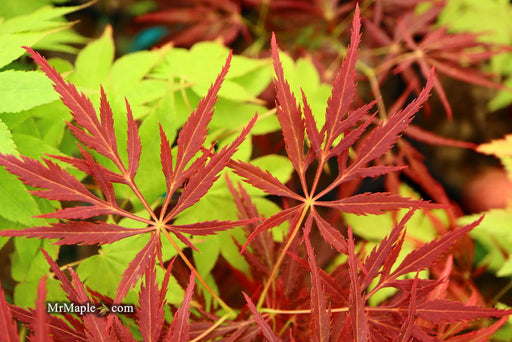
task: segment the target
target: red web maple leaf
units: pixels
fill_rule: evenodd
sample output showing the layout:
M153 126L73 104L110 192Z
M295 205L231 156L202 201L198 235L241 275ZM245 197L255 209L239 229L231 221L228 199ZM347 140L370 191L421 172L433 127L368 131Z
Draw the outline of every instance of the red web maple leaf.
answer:
M347 244L342 234L320 215L317 208L324 207L358 215L381 214L386 211L415 206L430 207L437 206L427 202L414 200L389 193L365 193L334 200L323 200L325 195L352 179L379 176L403 168L395 166L369 166L373 161L381 156L391 148L412 120L414 115L428 98L433 82L432 76L428 79L426 87L420 93L418 98L402 109L389 116L388 120L377 125L365 137L361 138L374 119L374 115L367 115L376 101L354 110L350 109L356 89L355 79L356 73L355 67L360 39L360 23L359 8L356 6L351 38L351 43L334 83L325 114L325 123L321 129L317 127L306 97L302 93L303 107L299 106L284 77L275 37L272 38L272 54L276 76L275 83L277 98L277 115L281 126L287 154L299 178L303 195L293 191L266 171L243 161L232 161L229 166L248 183L272 195L280 196L298 204L293 205L266 219L258 225L249 237L244 248L260 233L289 220L291 227L291 232L263 293L263 298L281 263L285 253L304 222L314 222L325 241L341 253L347 254ZM338 176L323 189L318 189L320 176L330 158L336 158L338 165ZM316 159L316 174L309 185L306 173ZM358 140L362 140L355 155L349 163L349 150ZM310 148L304 148L306 140Z
M56 244L107 244L138 234L150 234L149 242L140 250L124 272L117 291L116 301L121 300L142 275L150 259L156 255L161 261L161 234L165 235L178 249L169 233L172 233L189 247L195 248L183 234L206 235L225 230L251 221L210 221L184 225L174 225L170 223L178 214L198 201L210 188L255 123L256 116L232 143L215 153L202 151L218 92L230 65L231 53L214 83L183 126L177 139L177 154L174 161L165 132L160 128L162 170L165 176L167 191L160 215L156 214L140 191L134 179L139 165L141 146L137 125L132 115L130 107L126 102L128 127L127 138L127 166L119 154L114 128L113 115L105 93L102 88L99 118L90 100L69 83L37 53L30 49L25 48L52 81L63 102L70 109L75 123L67 125L82 144L111 160L118 171L113 171L99 164L86 149L79 145L83 158L59 156L49 156L54 159L68 164L94 178L103 195L103 199L92 193L76 178L50 159L43 158L44 163L28 157L0 154L0 163L10 172L18 176L25 184L45 190L31 191L37 196L51 200L83 202L87 204L59 210L40 216L46 218L55 218L61 221L47 226L21 230L1 231L1 236L21 236L60 239ZM149 213L150 219L136 215L117 206L114 182L127 185ZM144 223L146 228L134 229L104 222L77 221L100 215L117 215ZM170 208L171 198L180 188L182 191L175 206Z
M437 17L442 8L442 2L434 3L430 9L419 15L412 11L393 20L392 25L379 25L369 20L364 23L376 47L391 47L376 71L382 81L390 71L401 74L405 81L414 87L416 92L419 93L420 77L412 66L416 65L424 78L429 77L430 69L435 66L436 72L467 83L500 89L504 89L503 85L493 80L496 75L480 70L481 63L488 61L492 56L509 50L508 47L482 43L478 39L479 34L469 33L449 33L446 27L437 27L432 23ZM438 75L434 73L433 80L434 87L449 118L452 118L452 110Z

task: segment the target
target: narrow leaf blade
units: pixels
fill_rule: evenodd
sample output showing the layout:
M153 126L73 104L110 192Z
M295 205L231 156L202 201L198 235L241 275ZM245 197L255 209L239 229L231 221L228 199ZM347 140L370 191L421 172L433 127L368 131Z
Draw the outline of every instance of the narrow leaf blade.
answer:
M159 291L156 279L156 274L154 261L147 265L145 276L145 282L139 293L139 298L140 308L137 309L137 319L141 333L143 337L144 341L153 342L157 342L159 338L164 322L164 314Z
M308 261L311 274L311 300L312 320L313 340L319 342L325 342L329 341L330 333L330 311L327 310L327 304L325 296L325 290L320 277L315 255L309 239L309 235L311 228L313 217L309 216L305 224L304 235L304 240L308 257Z
M5 299L5 294L2 287L0 285L0 332L1 330L6 342L19 342L20 340L18 333L17 326L14 320L13 320L11 311L7 302Z
M416 206L426 208L438 208L442 206L434 204L428 202L411 199L389 193L362 193L364 194L359 194L339 200L331 201L317 201L316 204L322 206L333 208L347 213L351 213L359 215L364 215L373 214L377 215L382 214L386 211L396 210L403 208L410 208Z
M402 262L393 272L391 276L395 279L400 276L412 272L417 272L427 267L435 261L440 256L447 251L450 246L460 237L468 233L483 220L484 216L477 220L477 221L452 231L433 241L428 243L417 249L416 249L407 255Z
M55 243L61 245L83 244L87 245L98 244L108 244L132 236L147 232L153 229L133 229L103 222L96 223L84 221L71 221L67 223L52 223L50 227L46 226L20 230L11 230L1 231L0 235L5 236L19 236L43 238L54 239L61 239Z
M326 132L326 143L323 150L330 149L334 141L341 132L336 133L339 123L349 108L355 93L355 83L356 69L355 67L358 56L358 49L361 38L360 29L360 15L359 6L356 4L355 12L352 25L351 42L348 48L339 72L336 77L333 86L332 94L328 101L326 112L326 119L324 128Z
M228 71L232 56L231 52L227 58L224 66L213 84L208 91L207 95L201 99L196 109L191 114L189 118L180 131L177 141L177 153L175 173L180 174L185 168L187 164L196 154L200 149L206 139L207 127L213 115L213 108L217 100L217 94Z
M348 238L347 242L348 248L348 259L350 283L349 308L349 314L352 325L352 333L356 342L364 342L368 341L369 335L368 319L365 310L365 302L364 297L361 292L360 282L358 272L358 260L355 254L353 237L351 228L348 226Z
M158 250L161 250L161 243L160 236L157 232L152 233L149 241L137 254L123 273L121 281L118 286L116 292L115 303L120 303L121 301L140 278L148 265L154 258Z
M238 175L245 179L244 181L262 190L271 195L287 197L299 200L303 198L292 191L267 171L265 171L254 165L241 161L231 161L229 165L234 171Z
M300 109L287 81L285 80L283 70L279 56L275 35L273 33L271 43L271 51L274 64L274 68L276 76L275 83L277 103L277 116L282 128L282 132L285 143L286 150L290 160L295 168L300 174L304 166L304 155L303 151L304 137L304 121L301 115Z
M261 331L267 340L271 342L278 342L281 340L277 337L276 337L272 329L257 310L256 306L254 304L248 295L243 292L242 293L243 295L253 316Z
M170 329L172 332L171 338L168 340L179 342L188 342L189 338L190 326L188 321L190 313L190 304L194 288L195 282L195 277L192 271L189 281L181 307L177 311L175 315Z
M489 308L473 305L467 305L461 302L442 300L433 300L418 304L416 312L419 317L427 321L440 324L440 323L455 322L466 320L472 320L476 318L483 318L502 317L511 313L510 311L494 309L495 308Z

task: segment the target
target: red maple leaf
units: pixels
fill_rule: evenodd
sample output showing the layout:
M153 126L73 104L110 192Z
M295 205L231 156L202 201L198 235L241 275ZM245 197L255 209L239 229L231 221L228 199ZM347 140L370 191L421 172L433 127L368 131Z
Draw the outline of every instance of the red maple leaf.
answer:
M57 244L107 244L138 234L150 234L149 242L141 249L125 271L117 290L116 301L120 301L141 276L152 257L158 256L161 260L161 234L172 240L171 233L191 248L195 248L183 234L206 235L229 229L254 220L234 222L228 221L209 221L186 225L174 225L170 223L178 214L198 201L210 188L255 123L256 116L233 142L215 153L202 151L217 95L230 64L231 53L214 83L183 126L177 139L177 160L172 159L169 142L164 131L160 129L162 170L166 178L167 191L162 207L161 214L157 215L141 193L134 179L139 165L141 146L137 125L132 115L130 107L126 102L128 127L127 142L127 166L119 154L114 128L113 115L105 94L102 89L99 118L90 100L82 93L78 92L74 85L65 81L39 54L27 47L27 50L54 84L54 88L73 115L74 124L67 124L75 136L83 145L110 159L118 170L112 171L99 164L87 150L79 145L83 158L50 156L54 159L64 162L93 177L104 197L99 197L91 192L77 179L53 161L43 158L43 162L23 156L19 159L12 155L0 154L0 163L10 172L18 176L25 184L45 190L36 190L31 193L43 198L60 201L78 201L86 204L59 210L41 216L47 218L56 218L62 221L46 226L20 230L1 231L2 236L21 236L58 239ZM113 183L122 183L129 187L150 215L150 219L136 215L117 206ZM76 221L86 219L99 215L119 215L145 224L146 228L134 229L104 222ZM181 194L175 206L170 208L171 198L182 188ZM199 152L199 157L194 159Z

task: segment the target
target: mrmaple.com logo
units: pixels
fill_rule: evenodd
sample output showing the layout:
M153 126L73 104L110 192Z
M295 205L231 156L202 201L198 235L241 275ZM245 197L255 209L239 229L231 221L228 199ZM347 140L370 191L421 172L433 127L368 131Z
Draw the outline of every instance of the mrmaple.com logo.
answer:
M134 305L123 305L123 304L108 306L104 304L100 306L97 306L91 303L78 304L70 302L53 302L55 303L47 302L47 313L75 313L79 315L90 314L96 314L103 315L108 312L115 313L119 313L130 314L134 313Z

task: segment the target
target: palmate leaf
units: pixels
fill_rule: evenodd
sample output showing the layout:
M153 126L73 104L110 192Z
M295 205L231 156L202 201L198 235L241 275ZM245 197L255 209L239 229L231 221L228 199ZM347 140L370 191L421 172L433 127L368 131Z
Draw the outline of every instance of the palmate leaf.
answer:
M76 317L68 313L63 313L64 320L54 315L48 315L47 311L45 284L45 277L40 282L38 289L38 297L36 308L27 310L12 306L13 313L20 321L28 324L33 333L31 339L35 341L121 341L135 341L129 329L122 324L118 317L113 315L103 316L96 314L86 314ZM150 257L150 261L145 270L146 280L140 291L140 308L137 308L136 315L140 329L145 341L160 341L165 320L164 309L166 293L172 267L174 263L174 258L169 265L160 288L156 282L155 257ZM98 301L112 304L112 300L92 291L87 292L74 270L68 267L69 279L55 262L43 251L52 271L60 282L70 301L75 304L91 303L97 307ZM188 323L187 318L183 317L180 329L183 338L170 339L177 341L188 341L187 329ZM192 273L185 301L190 300L194 284L194 277ZM185 305L183 312L175 314L175 321L180 321L180 315L188 315L190 307ZM173 332L169 328L167 332Z
M480 65L494 56L507 51L509 47L502 47L485 43L480 40L477 34L469 33L449 33L447 27L440 27L432 24L436 19L443 6L441 2L420 14L412 12L408 15L400 16L395 19L396 23L389 33L377 26L372 21L367 21L367 27L372 31L372 35L378 37L379 45L394 45L398 48L389 52L384 62L380 66L380 78L383 79L391 68L396 73L400 72L405 80L414 87L416 92L419 92L418 84L419 76L414 67L417 66L423 76L427 77L431 68L435 67L436 71L464 82L500 89L506 88L501 84L493 81L494 75L480 70ZM448 118L452 118L452 110L445 90L438 76L433 75L434 87L447 114ZM395 57L410 53L415 54L410 58L404 60Z
M362 139L363 135L374 122L375 117L367 114L376 101L354 110L350 110L355 90L356 60L360 37L360 26L359 9L357 5L352 28L351 42L334 84L325 114L326 120L322 128L318 130L306 98L303 93L304 110L300 108L284 76L275 38L272 41L272 55L276 77L275 81L277 104L277 115L281 124L286 151L294 167L300 181L301 190L295 192L264 170L243 162L232 162L228 165L246 182L264 191L268 194L292 200L293 205L261 222L251 234L244 248L261 232L274 227L286 221L292 222L291 226L298 227L311 215L315 215L315 222L325 240L342 252L347 251L340 233L338 234L313 210L315 206L322 206L360 215L381 214L386 211L417 206L429 208L440 206L423 201L418 201L387 193L364 193L341 199L331 200L322 200L325 195L334 190L343 183L357 178L374 177L402 169L402 166L367 166L390 150L413 119L414 115L428 98L433 85L432 74L418 97L403 109L393 114L384 122L377 125ZM330 158L338 158L338 176L322 190L318 189L320 176ZM316 172L312 184L308 184L307 169L315 158L317 159ZM348 162L348 152L358 141L362 140L352 161ZM309 140L310 149L305 151L304 139ZM331 243L331 237L340 242ZM339 142L333 143L343 134ZM297 206L296 201L303 202Z
M79 146L83 158L53 156L56 160L64 162L91 176L99 188L99 194L92 193L76 178L51 160L43 159L44 163L24 156L0 155L0 163L27 184L42 189L32 192L40 197L52 200L81 202L87 204L59 210L41 216L45 218L56 218L64 221L45 227L38 227L20 231L14 230L2 232L3 236L23 236L58 239L58 244L106 244L139 234L151 234L149 241L137 254L123 274L117 289L115 301L120 302L143 274L150 259L161 255L161 234L165 230L172 233L189 247L196 249L184 234L207 235L253 222L258 218L238 222L222 221L210 221L187 225L174 225L170 223L184 210L193 205L206 194L249 133L256 121L256 115L233 142L214 153L214 147L207 148L203 146L207 134L218 92L229 69L231 54L227 57L224 67L207 93L185 123L177 139L177 154L173 161L169 142L164 131L160 131L162 168L167 184L167 194L158 216L139 189L135 181L141 154L141 142L138 131L130 106L126 100L127 130L127 158L121 157L114 127L113 113L105 92L100 88L100 99L99 114L94 108L91 101L72 84L68 82L37 53L27 47L27 50L54 84L54 88L73 115L73 124L67 124L71 131L85 147ZM137 215L120 208L113 183L125 184L147 211L147 215ZM78 219L87 219L101 215L115 215L135 221L144 228L128 228L105 222L71 221ZM115 168L107 167L98 163L88 149L92 149L110 160ZM182 188L176 204L170 209L171 199Z

